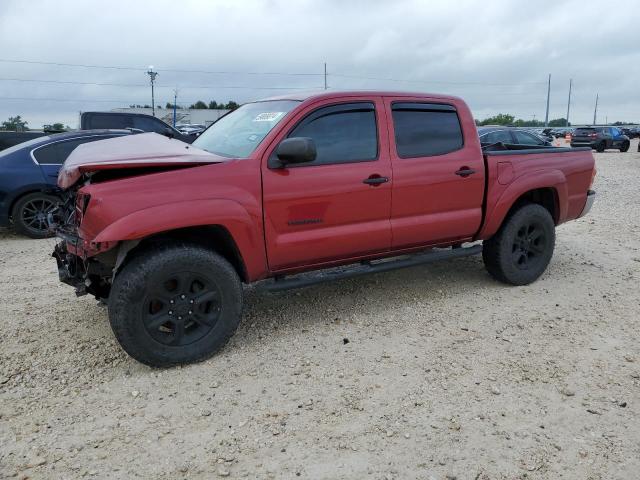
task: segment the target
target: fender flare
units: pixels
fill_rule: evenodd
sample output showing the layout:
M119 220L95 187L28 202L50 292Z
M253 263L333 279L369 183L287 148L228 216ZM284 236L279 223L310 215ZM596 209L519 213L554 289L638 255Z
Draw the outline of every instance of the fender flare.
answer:
M557 218L553 218L556 224L562 223L567 216L568 202L568 193L567 180L563 172L556 169L543 171L534 171L521 176L517 178L503 191L495 202L492 208L487 210L486 217L488 219L476 238L483 239L488 238L495 234L501 226L510 210L520 197L529 192L534 190L546 188L551 188L555 193L558 208L557 213Z
M266 263L265 247L260 228L261 218L252 215L246 208L236 201L224 199L200 199L159 205L134 211L110 224L92 239L92 243L133 241L143 239L150 236L184 228L204 226L220 226L226 229L235 243L249 277L258 276L264 270Z

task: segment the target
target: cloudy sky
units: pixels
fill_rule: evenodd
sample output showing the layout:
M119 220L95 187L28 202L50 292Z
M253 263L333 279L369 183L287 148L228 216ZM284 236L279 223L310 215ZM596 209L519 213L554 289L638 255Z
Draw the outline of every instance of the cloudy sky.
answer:
M517 1L509 0L438 2L410 0L379 1L371 0L207 0L99 1L86 0L43 1L0 0L0 121L19 113L32 128L58 121L77 127L79 111L100 110L151 102L146 69L152 64L158 72L156 102L163 105L172 100L174 87L179 89L178 103L187 105L199 99L244 102L297 89L323 88L323 64L327 63L329 89L388 89L457 94L466 99L478 119L502 112L526 119L544 119L548 73L552 75L550 118L565 117L569 79L574 81L570 118L575 124L592 121L595 98L599 93L598 121L640 121L640 2L597 8L584 1Z

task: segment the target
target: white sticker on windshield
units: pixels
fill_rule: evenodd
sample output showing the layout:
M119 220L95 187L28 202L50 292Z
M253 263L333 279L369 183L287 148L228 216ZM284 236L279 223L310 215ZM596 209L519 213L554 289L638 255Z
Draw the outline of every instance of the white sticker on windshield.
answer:
M258 122L271 122L275 121L285 114L285 112L264 112L259 114L255 117L253 121Z

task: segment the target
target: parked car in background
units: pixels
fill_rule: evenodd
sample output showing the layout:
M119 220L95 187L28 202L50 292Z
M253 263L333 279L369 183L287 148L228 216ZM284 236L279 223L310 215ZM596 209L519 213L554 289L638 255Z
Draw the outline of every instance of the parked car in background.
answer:
M547 141L551 144L551 143L554 139L554 137L549 133L551 129L545 128L527 128L529 129L524 129L543 139Z
M15 131L0 131L0 151L4 150L20 143L40 137L46 136L48 134L46 132L39 130L34 131L30 130L28 131L23 131L19 132Z
M484 145L492 144L500 142L506 144L540 146L551 146L551 141L542 138L535 134L528 131L510 127L479 127L478 132L481 143Z
M0 153L0 226L5 227L13 224L17 232L33 238L43 238L48 236L47 215L56 205L59 199L55 194L58 173L61 165L70 153L80 144L132 134L130 130L95 130L91 131L78 131L38 137L6 149Z
M560 127L552 130L551 133L555 138L559 138L564 137L568 134L573 134L574 129L569 127Z
M638 138L640 135L640 129L636 127L620 127L620 129L624 135L625 135L631 139Z
M192 143L198 135L192 133L184 133L174 128L158 118L149 115L137 113L115 112L84 112L81 114L80 125L81 130L100 129L133 129L142 132L153 132L188 143Z
M206 128L206 126L202 124L182 124L180 125L176 125L176 127L181 133L189 135L198 135L203 132Z
M628 136L624 135L620 129L616 127L581 127L576 128L571 140L571 147L583 147L588 146L601 153L607 149L617 149L621 152L628 151L630 144L630 140Z

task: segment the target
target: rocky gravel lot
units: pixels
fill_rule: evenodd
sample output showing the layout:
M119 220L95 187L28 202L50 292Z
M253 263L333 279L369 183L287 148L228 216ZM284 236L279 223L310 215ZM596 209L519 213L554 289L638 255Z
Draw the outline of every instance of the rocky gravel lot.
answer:
M612 151L597 154L597 200L590 216L559 228L555 256L545 276L529 287L507 287L490 279L479 256L277 294L246 290L246 312L239 331L222 353L199 365L157 371L136 363L120 350L110 330L105 308L89 297L76 298L71 288L59 284L51 252L54 240L32 241L2 230L0 236L0 477L19 478L268 478L475 479L638 479L640 472L640 161L636 140L627 154Z

